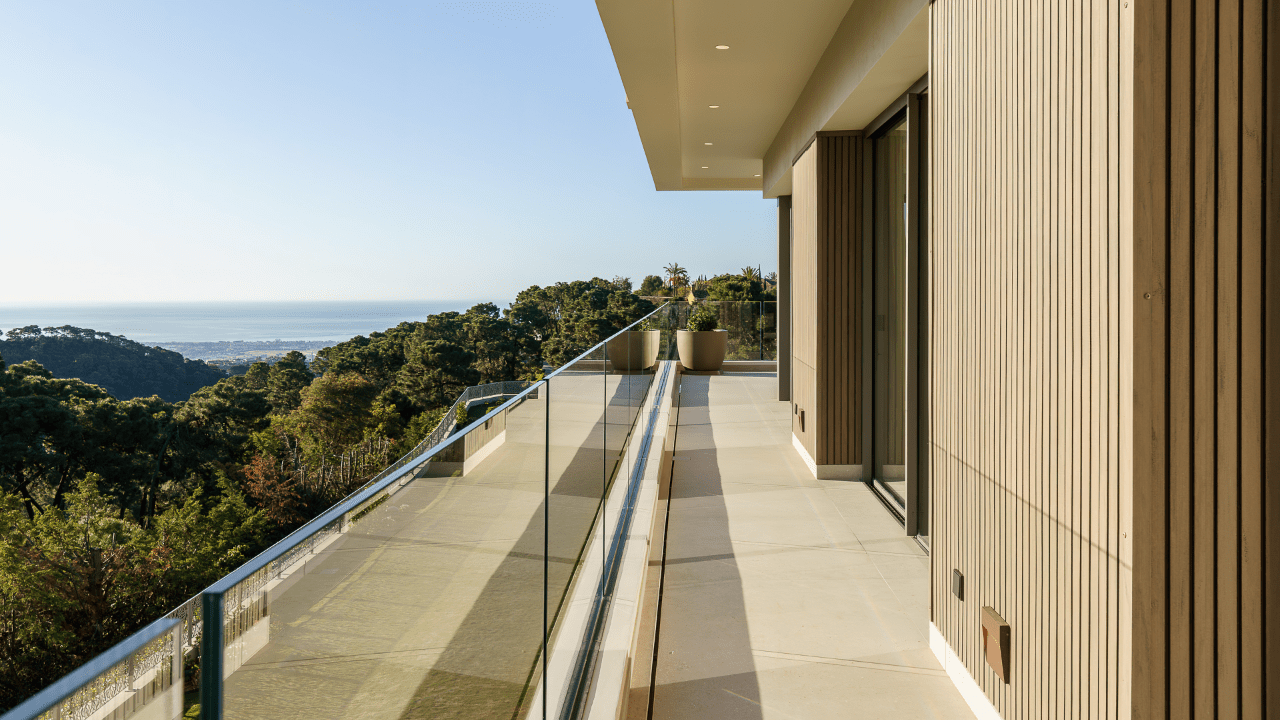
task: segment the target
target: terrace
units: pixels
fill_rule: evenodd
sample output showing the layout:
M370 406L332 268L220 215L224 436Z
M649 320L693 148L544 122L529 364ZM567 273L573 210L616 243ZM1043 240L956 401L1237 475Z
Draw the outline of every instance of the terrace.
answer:
M669 349L682 316L669 306L649 318L663 359L637 371L626 344L603 342L433 447L403 460L363 489L201 595L198 618L162 619L3 717L176 718L183 714L182 665L200 660L201 718L748 718L845 717L853 706L870 716L970 718L969 709L929 649L929 559L862 482L816 480L791 444L790 405L777 400L777 379L768 360L732 364L725 374L684 374Z
M681 382L673 468L667 493L669 509L660 603L651 716L655 718L796 718L849 717L853 707L860 717L965 718L973 715L929 648L929 559L863 482L816 480L791 444L790 404L776 401L776 378L763 374L730 374L719 376L684 376ZM644 718L645 671L653 667L638 656L629 719Z

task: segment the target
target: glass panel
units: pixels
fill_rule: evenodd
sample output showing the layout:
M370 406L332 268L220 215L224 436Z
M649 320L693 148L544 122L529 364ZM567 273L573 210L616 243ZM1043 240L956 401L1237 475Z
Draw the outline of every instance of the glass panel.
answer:
M607 392L608 361L602 344L548 378L548 406L549 558L547 589L551 634L556 642L578 643L584 630L581 623L572 623L575 637L556 638L563 629L574 572L584 563L594 534L598 535L604 530L595 526L616 459L609 447L617 447L617 438L610 438L604 415ZM603 555L594 559L598 566Z
M719 327L728 332L726 360L756 360L775 361L777 357L776 323L777 303L773 301L721 301L707 300L701 301L715 306L719 316ZM672 324L681 329L686 329L692 306L686 302L670 303L669 310Z
M31 701L32 718L55 706L72 689L62 706L131 714L152 698L170 698L156 716L180 714L183 659L203 646L205 712L227 718L400 717L465 718L527 718L540 692L553 709L567 691L568 666L554 664L581 652L593 628L587 602L570 608L566 600L583 587L588 601L600 601L607 562L621 556L622 544L611 547L624 499L607 497L620 478L626 490L640 448L634 435L660 359L674 358L674 330L682 315L672 305L525 390L526 383L495 383L469 388L429 439L308 525L169 615L160 629L140 639L149 629L113 648L108 673L75 672ZM466 419L515 394L513 398L468 426ZM566 653L550 649L563 627ZM543 673L544 646L553 660L551 672ZM132 705L112 704L123 691ZM219 606L222 610L202 618L202 609Z
M773 301L761 302L760 317L758 321L762 342L762 359L774 361L778 360L777 349L777 302Z
M716 303L720 318L720 327L728 331L728 336L725 360L758 360L760 356L761 342L755 322L758 304L749 302L729 302L724 301Z
M347 717L380 718L421 717L444 718L519 717L525 714L541 674L545 412L540 385L492 417L446 439L428 460L347 512L224 596L224 717L229 719Z
M875 340L875 379L874 392L875 414L875 476L902 505L905 497L906 305L907 124L904 117L874 140L874 150Z
M625 495L639 443L635 442L635 428L654 377L665 338L670 337L664 312L647 322L618 334L548 378L549 438L549 535L548 604L552 626L552 683L563 677L561 663L570 664L592 645L596 614L604 606L607 572ZM573 701L575 685L552 687L552 696Z
M183 706L183 633L185 629L182 619L169 616L154 622L100 655L4 714L5 720L64 720L74 718L179 717ZM93 667L106 667L97 673Z
M678 303L670 303L665 307L659 310L649 322L649 327L658 329L661 333L660 339L659 360L678 360L675 338L675 331L683 326L679 324L679 318Z

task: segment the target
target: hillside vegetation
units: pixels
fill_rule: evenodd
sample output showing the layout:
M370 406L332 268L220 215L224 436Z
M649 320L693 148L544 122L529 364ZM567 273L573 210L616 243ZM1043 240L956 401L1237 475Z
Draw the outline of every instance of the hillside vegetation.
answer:
M466 385L541 376L545 365L559 365L656 308L631 292L629 281L595 279L526 289L508 309L481 303L465 313L445 312L326 348L308 365L301 353L291 353L272 365L257 362L243 375L221 378L172 402L161 396L132 397L30 358L18 363L10 348L38 346L49 337L27 333L0 345L0 555L0 710L6 709L179 604L355 489L426 436ZM95 333L91 339L60 328L75 343L58 347L143 347L122 338ZM140 376L123 372L102 382Z
M214 384L227 375L222 370L198 360L187 360L179 353L158 347L149 347L117 335L69 326L42 328L33 325L9 330L6 340L0 342L0 353L11 365L33 360L56 377L77 379L102 388L116 398L123 400L155 396L169 402L181 401L200 388Z

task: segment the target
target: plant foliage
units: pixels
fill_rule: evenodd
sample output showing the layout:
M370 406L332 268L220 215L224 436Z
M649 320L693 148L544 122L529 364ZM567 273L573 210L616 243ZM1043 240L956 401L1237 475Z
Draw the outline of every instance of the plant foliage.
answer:
M463 313L442 313L324 348L310 365L297 351L270 365L259 362L233 378L176 354L92 330L30 327L11 332L0 351L23 359L9 366L0 358L0 711L5 710L172 608L353 491L428 435L467 385L540 377L546 364L561 364L656 308L633 293L628 278L596 279L528 288L505 310L486 302ZM150 374L161 384L144 385Z
M185 359L181 354L158 347L149 347L113 334L69 326L42 328L33 325L9 330L6 341L0 342L0 354L14 364L33 359L59 378L75 378L101 387L116 398L129 399L157 396L169 403L184 400L195 390L215 383L227 375L223 371L202 361Z
M711 303L702 302L695 305L688 321L688 329L692 331L704 332L719 329L719 310L717 306Z

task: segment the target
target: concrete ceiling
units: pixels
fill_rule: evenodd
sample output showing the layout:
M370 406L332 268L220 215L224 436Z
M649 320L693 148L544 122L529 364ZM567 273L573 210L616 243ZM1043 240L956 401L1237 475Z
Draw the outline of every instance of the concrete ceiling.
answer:
M839 98L822 97L820 117L790 121L802 96L813 95L814 68L840 63L850 49L838 48L834 59L828 47L839 31L845 35L867 25L867 8L923 4L925 0L814 0L783 2L776 0L596 0L658 190L760 190L778 184L779 177L769 178L765 159L786 124L790 134L831 128L833 114L840 121L858 121L866 112L850 112L848 83L833 85ZM877 97L897 86L897 76L911 75L908 85L927 69L927 51L909 68L899 67ZM877 49L871 65L885 53ZM913 8L907 15L908 21L918 14ZM927 50L927 25L923 41Z

